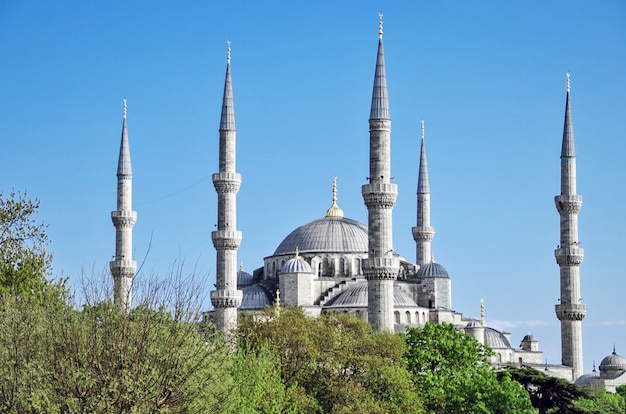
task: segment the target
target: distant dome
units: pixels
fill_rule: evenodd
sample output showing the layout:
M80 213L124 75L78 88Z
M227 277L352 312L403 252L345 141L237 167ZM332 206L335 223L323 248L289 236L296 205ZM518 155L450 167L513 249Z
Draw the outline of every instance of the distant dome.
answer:
M368 286L367 282L359 282L350 287L330 300L323 308L343 308L368 307ZM418 305L405 293L402 290L394 288L394 307L406 308L407 307L418 307Z
M592 372L584 374L577 379L576 378L575 385L583 387L588 386L590 386L591 382L595 379L599 378L600 374L594 369Z
M482 327L481 323L479 321L475 320L471 320L466 326L466 328L477 328Z
M612 354L605 357L601 362L599 366L600 374L603 378L614 378L618 376L626 370L626 358L623 357L617 354L614 349Z
M312 273L311 266L301 257L297 256L287 261L281 268L281 273Z
M368 239L367 228L364 224L354 220L342 217L326 217L309 222L299 227L290 233L280 244L272 256L294 254L297 247L301 253L313 252L316 253L331 252L352 253L368 253Z
M240 286L244 286L251 285L253 282L253 276L249 273L246 272L242 270L239 270L237 274L237 285Z
M493 349L512 348L509 341L503 333L493 328L485 327L484 335L485 339L485 343L483 343Z
M522 340L523 341L537 341L534 335L530 334L526 334Z
M430 262L432 263L427 263L421 266L416 273L416 277L429 277L450 278L445 268L441 264L434 262Z
M240 310L261 310L271 303L270 295L266 289L260 285L254 285L241 289L243 292L243 296L240 308Z

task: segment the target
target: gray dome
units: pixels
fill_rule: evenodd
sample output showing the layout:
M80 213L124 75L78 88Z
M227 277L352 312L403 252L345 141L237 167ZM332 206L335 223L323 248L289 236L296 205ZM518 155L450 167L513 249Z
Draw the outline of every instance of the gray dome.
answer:
M264 309L267 305L271 304L270 296L266 289L260 285L253 285L242 289L243 295L242 301L239 310L260 310Z
M294 254L297 247L300 253L315 252L367 253L368 249L368 241L367 226L355 220L341 217L326 217L309 222L299 227L290 233L280 244L273 255L276 256L281 255Z
M478 328L482 327L481 323L479 321L475 320L471 320L471 321L467 323L466 328Z
M367 282L359 282L350 287L333 298L323 307L326 308L341 308L368 307L368 286ZM394 288L394 307L399 307L403 308L408 307L418 307L418 305L405 293L402 290Z
M445 268L439 263L431 262L432 263L427 263L421 266L416 273L416 277L429 277L450 278Z
M287 261L281 268L281 273L312 273L311 266L301 257L297 256Z
M593 380L599 378L600 374L594 369L592 372L584 374L578 378L575 382L575 385L583 387L585 386L589 386Z
M615 349L614 349L612 354L605 357L600 363L599 368L602 377L615 378L626 370L626 358L616 354Z
M237 274L237 284L238 286L242 286L251 285L253 282L253 276L249 273L246 272L242 270L239 270Z
M509 341L503 333L492 328L486 327L484 333L485 341L485 345L486 345L493 349L512 348Z

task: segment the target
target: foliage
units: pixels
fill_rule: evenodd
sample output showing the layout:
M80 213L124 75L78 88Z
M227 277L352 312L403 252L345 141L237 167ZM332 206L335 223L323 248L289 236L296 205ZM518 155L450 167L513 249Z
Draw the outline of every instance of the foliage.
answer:
M498 377L487 359L491 351L473 338L449 324L427 324L422 328L409 328L404 336L407 346L406 357L409 371L413 374L413 380L418 391L423 397L428 413L533 413L527 392L507 374Z
M576 412L594 414L621 414L626 413L626 402L621 395L603 390L593 393L590 398L581 397L573 401Z
M37 222L34 216L37 212L39 207L39 201L28 199L27 194L11 192L7 198L0 192L0 295L11 294L15 296L38 295L50 284L46 277L50 274L51 260L51 255L47 253L45 247L49 241L46 232L46 225Z
M508 373L511 377L522 385L529 393L533 407L539 409L539 414L553 412L582 413L587 412L576 409L575 401L581 398L586 399L592 398L591 391L577 386L563 379L549 376L542 372L526 365L520 367L512 365L508 365L504 372Z
M318 318L310 318L299 308L288 308L275 315L273 308L261 317L241 317L239 335L240 347L258 351L266 347L278 356L281 366L281 377L284 384L300 397L299 402L302 412L316 412L339 413L366 412L372 413L421 412L421 402L414 390L403 358L404 346L402 339L395 335L387 333L374 333L368 323L348 315L323 315Z
M157 307L139 306L128 314L118 312L110 300L94 305L86 305L80 311L67 304L26 297L5 296L0 299L0 412L48 412L99 413L122 412L151 413L232 412L234 384L231 375L231 351L220 336L207 336L194 316L184 312L190 301L179 295L173 295L178 301L167 307L166 302L154 299L155 294L150 300L141 302L162 303Z

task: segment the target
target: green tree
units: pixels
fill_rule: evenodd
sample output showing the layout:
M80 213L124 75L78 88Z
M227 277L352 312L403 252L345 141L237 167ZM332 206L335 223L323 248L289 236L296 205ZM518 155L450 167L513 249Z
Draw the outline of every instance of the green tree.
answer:
M44 249L48 242L45 225L34 219L39 207L39 199L32 200L28 198L26 193L23 194L12 192L7 197L0 193L0 295L11 294L15 296L38 295L51 284L46 277L50 274L52 256Z
M406 358L409 370L412 374L415 385L422 398L429 413L533 413L527 392L506 373L499 378L487 358L492 352L473 338L449 324L427 324L422 328L409 328L404 336L407 345Z
M587 399L592 398L591 391L577 386L563 379L549 376L542 372L526 365L520 366L508 365L501 375L509 374L516 381L520 383L528 392L533 406L538 409L540 414L557 412L570 413L585 413L584 408L576 408L575 402L580 399Z
M387 333L374 333L368 323L348 315L323 315L318 318L310 318L299 308L288 308L276 313L274 309L269 309L263 317L241 317L239 336L240 347L258 350L266 346L279 357L282 380L286 387L293 389L297 396L302 412L349 413L360 412L376 413L421 412L421 402L414 390L403 358L404 344L400 337Z

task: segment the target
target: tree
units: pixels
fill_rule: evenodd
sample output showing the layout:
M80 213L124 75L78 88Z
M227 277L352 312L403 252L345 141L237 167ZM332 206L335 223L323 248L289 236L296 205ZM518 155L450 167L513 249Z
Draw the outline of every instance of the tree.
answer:
M404 344L399 336L388 333L374 333L367 322L348 315L322 315L318 318L310 318L299 308L287 308L277 313L271 308L261 317L244 317L240 319L239 347L259 350L266 346L279 357L282 382L297 395L302 412L348 413L359 412L377 413L422 412L420 399L414 391L404 358Z
M527 392L507 375L497 376L492 366L487 359L491 351L473 338L449 324L428 324L421 328L408 328L404 337L407 345L406 360L417 390L422 395L427 411L433 413L533 413Z
M45 247L49 241L46 232L46 225L38 222L34 217L39 207L39 199L30 200L26 194L11 192L7 198L0 192L0 295L12 294L16 296L31 295L38 295L51 284L46 278L50 273L52 256L46 252Z
M520 367L512 365L508 365L501 375L509 374L516 381L520 383L528 392L533 406L538 409L540 414L552 412L577 413L585 413L584 409L576 409L575 401L581 398L592 398L591 391L577 386L563 379L549 376L542 372L531 367L524 365Z

